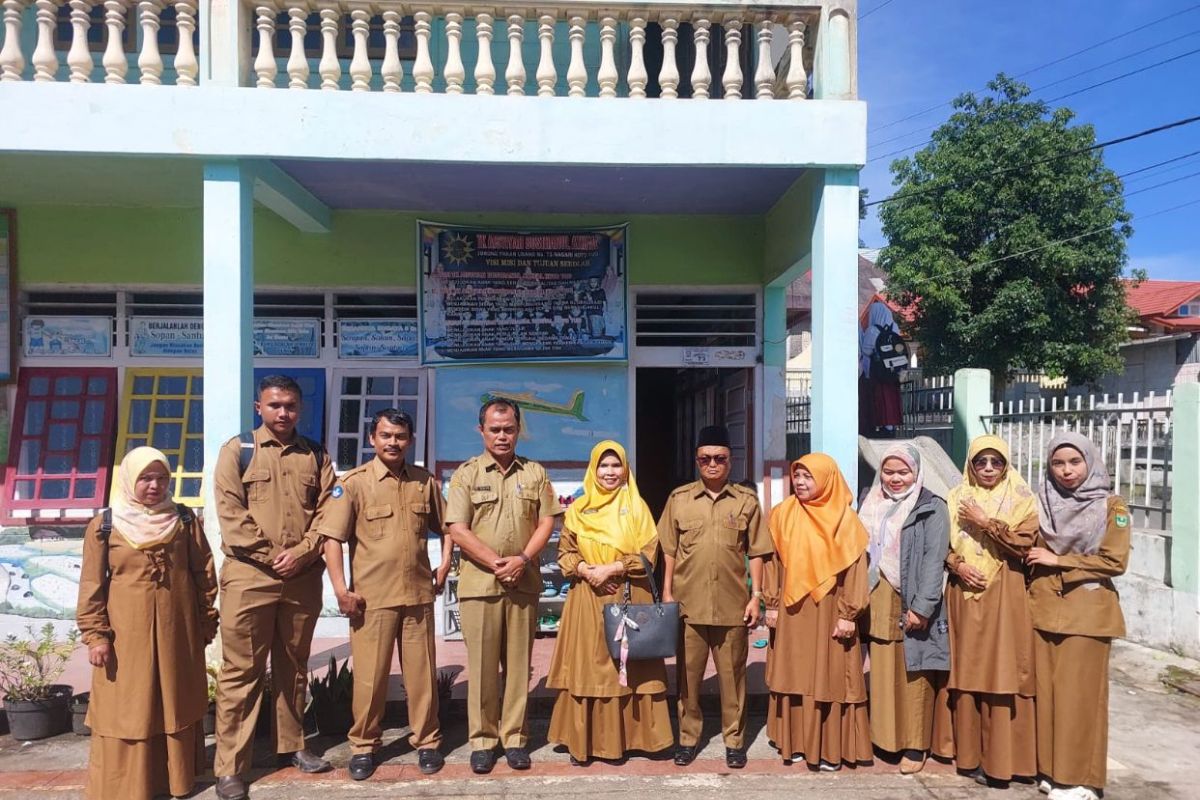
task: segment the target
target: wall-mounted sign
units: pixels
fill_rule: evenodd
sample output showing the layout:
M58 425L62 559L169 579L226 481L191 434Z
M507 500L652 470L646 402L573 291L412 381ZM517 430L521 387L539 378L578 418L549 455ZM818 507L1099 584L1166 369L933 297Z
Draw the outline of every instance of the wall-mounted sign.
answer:
M622 360L627 359L626 282L626 226L571 230L503 231L419 223L420 288L423 339L421 353L422 363L439 364L490 361L569 361Z
M257 357L278 358L314 358L320 355L321 320L313 318L269 318L254 320L253 343L253 355Z
M111 356L112 318L103 316L91 317L40 316L24 318L23 356L32 358L53 357L73 358L94 356L105 357Z
M380 318L351 319L343 318L338 321L338 350L340 358L408 358L417 356L417 340L418 326L415 320Z
M189 318L142 317L136 316L131 319L130 328L130 351L132 356L142 356L188 358L201 358L203 354L203 319L197 317Z

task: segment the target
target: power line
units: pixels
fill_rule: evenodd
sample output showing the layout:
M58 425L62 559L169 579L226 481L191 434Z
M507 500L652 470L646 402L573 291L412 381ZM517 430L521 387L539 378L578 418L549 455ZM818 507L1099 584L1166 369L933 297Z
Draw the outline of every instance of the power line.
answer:
M1166 64L1200 53L1200 48L1192 50L1122 74L1108 79L1056 97L1045 101L1049 105L1064 99L1089 91Z
M993 177L1017 170L1106 147L1124 143L1194 123L1200 121L1200 114L1136 132L1125 136L1097 143L1084 148L1079 148L1025 163L995 170L973 179L974 184L987 177ZM869 207L908 198L933 191L942 191L960 186L962 182L954 181L947 185L937 186L931 185L896 194L884 199L865 203L865 207Z
M1169 159L1118 175L1119 178L1125 178L1129 176L1147 172L1165 165L1181 161L1185 161L1197 155L1200 155L1200 150L1196 150L1189 153ZM1156 174L1142 175L1141 177L1132 179L1135 181L1142 180L1146 178L1153 177L1178 169L1193 166L1190 164L1177 164L1176 166L1160 171ZM1128 180L1126 183L1133 182Z
M895 0L884 0L883 2L860 15L859 14L858 21L860 22L864 20L872 14L891 4Z
M1123 63L1138 56L1196 35L1200 33L1200 28L1188 33L1160 43L1117 57L1106 63L1076 73L1072 75L1032 89L1029 94L1033 95L1052 87L1108 67L1115 63ZM1051 103L1107 84L1171 62L1196 53L1200 50L1194 50L1187 53L1164 60L1056 98L1044 102ZM933 123L884 139L872 142L869 147L875 147L905 138L937 127L941 123Z
M1189 174L1146 187L1141 188L1131 192L1126 192L1123 196L1128 197L1144 192L1160 188L1165 186L1183 181L1200 175L1200 170Z
M1017 79L1030 75L1089 52L1184 14L1200 9L1200 2L1188 7L1156 19L1112 37L1101 40L1081 49L1038 66L1013 76ZM877 127L875 131L886 129L902 122L922 116L950 104L950 101L943 101L921 111L909 115Z

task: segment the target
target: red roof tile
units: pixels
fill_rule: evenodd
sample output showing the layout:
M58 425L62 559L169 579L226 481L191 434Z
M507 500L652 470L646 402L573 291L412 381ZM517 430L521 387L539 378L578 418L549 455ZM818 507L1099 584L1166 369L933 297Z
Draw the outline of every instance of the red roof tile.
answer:
M1200 296L1200 281L1181 281L1147 280L1135 285L1132 281L1126 281L1126 296L1128 305L1141 317L1175 317L1180 306ZM1177 320L1171 320L1172 324Z

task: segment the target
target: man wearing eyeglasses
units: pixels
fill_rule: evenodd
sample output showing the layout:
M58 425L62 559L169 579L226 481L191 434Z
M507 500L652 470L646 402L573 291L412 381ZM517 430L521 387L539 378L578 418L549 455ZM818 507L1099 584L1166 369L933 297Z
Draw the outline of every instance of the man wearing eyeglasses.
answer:
M700 707L700 687L710 654L715 662L720 690L722 727L728 767L741 768L747 763L745 746L746 698L745 680L749 630L759 623L763 561L774 549L755 491L729 482L731 454L728 431L722 426L710 426L700 430L695 457L701 479L672 491L657 527L665 559L664 600L680 602L683 638L677 661L679 740L674 759L677 766L686 766L695 759L703 720ZM747 590L747 560L751 587Z

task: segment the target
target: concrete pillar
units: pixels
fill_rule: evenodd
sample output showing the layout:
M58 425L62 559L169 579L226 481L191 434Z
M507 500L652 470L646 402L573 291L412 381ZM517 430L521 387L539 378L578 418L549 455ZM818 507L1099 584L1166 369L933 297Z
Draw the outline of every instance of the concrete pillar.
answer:
M823 5L817 33L813 82L814 99L853 100L856 94L855 62L856 58L856 26L852 16L853 9L846 1Z
M231 86L235 87L248 85L250 62L252 26L254 19L252 8L249 4L224 0L203 0L200 4L199 24L201 45L199 54L201 83L207 85Z
M983 369L959 369L954 374L953 401L953 449L952 456L957 466L961 467L965 462L971 440L987 432L982 419L992 412L992 380L990 371Z
M858 175L855 169L826 169L815 199L816 210L812 240L812 321L813 339L812 384L813 450L826 453L837 461L850 487L856 491L858 464Z
M787 286L772 286L764 288L763 323L764 349L763 361L764 369L761 438L761 451L764 462L781 461L786 458L786 375L787 351Z
M216 553L220 534L213 500L212 474L221 444L232 436L251 428L253 416L252 330L253 308L253 178L248 167L237 162L209 162L203 168L203 189L204 413L204 471L206 531Z
M1172 586L1176 591L1188 593L1193 599L1193 610L1196 610L1196 598L1200 593L1200 383L1178 383L1174 386L1172 417L1171 514L1172 518L1171 559L1170 573Z

